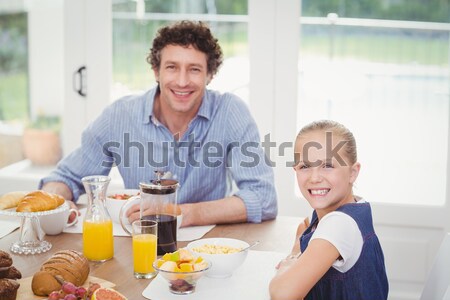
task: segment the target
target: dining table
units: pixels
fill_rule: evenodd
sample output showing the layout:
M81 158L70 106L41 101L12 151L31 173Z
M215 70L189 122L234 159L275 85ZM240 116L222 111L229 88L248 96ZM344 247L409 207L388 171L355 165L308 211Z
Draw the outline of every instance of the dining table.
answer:
M259 241L259 244L252 248L252 251L272 251L290 254L295 237L297 226L303 221L304 217L278 216L277 218L259 223L248 223L226 224L217 225L203 236L203 238L223 237L243 240L249 243ZM136 279L133 275L132 238L125 236L114 236L114 257L104 262L90 262L90 275L113 283L115 289L130 299L147 299L141 295L143 291L153 279ZM82 252L82 235L73 233L63 233L53 236L45 236L45 240L51 243L52 247L49 251L38 254L28 255L12 253L9 248L11 244L20 238L20 228L0 239L0 249L11 254L14 266L21 272L24 278L31 276L40 269L41 265L57 251L67 249L76 250ZM189 242L185 241L177 243L178 248L186 246Z

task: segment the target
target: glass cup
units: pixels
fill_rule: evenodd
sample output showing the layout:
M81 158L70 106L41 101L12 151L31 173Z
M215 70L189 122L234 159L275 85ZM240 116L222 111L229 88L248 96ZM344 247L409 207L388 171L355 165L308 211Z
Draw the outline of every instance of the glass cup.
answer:
M133 254L134 276L139 279L145 278L146 279L153 278L157 273L152 264L156 260L157 254L157 238L158 226L156 221L148 220L137 220L132 223L132 242Z

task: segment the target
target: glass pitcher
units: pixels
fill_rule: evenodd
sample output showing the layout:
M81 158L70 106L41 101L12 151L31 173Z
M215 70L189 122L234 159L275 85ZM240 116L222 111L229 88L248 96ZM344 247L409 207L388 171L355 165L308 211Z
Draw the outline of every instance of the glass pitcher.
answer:
M158 247L157 254L160 255L177 250L177 217L180 213L177 204L177 190L179 186L178 181L171 179L161 179L164 173L160 172L156 172L157 179L146 182L139 183L140 191L140 195L130 198L122 207L120 213L120 223L125 231L131 234L130 225L130 221L128 217L128 211L139 206L139 218L142 220L150 220L158 222Z
M112 258L114 254L113 227L111 218L105 205L106 193L108 185L110 181L110 177L106 176L88 176L81 179L86 191L88 202L88 207L83 222L83 253L86 258L92 261L105 261Z

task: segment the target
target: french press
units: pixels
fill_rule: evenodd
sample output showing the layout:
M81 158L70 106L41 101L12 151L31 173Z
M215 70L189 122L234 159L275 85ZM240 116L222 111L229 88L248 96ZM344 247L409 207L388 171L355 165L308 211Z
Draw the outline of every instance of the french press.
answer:
M139 203L140 217L141 220L149 220L156 221L158 225L158 255L162 255L169 252L173 252L177 250L177 217L180 213L177 204L177 190L179 186L178 181L171 179L163 179L164 172L159 171L155 171L156 179L146 182L139 183L140 191L140 195L131 198L122 206L120 220L123 228L130 234L129 226L124 226L124 215L134 204Z

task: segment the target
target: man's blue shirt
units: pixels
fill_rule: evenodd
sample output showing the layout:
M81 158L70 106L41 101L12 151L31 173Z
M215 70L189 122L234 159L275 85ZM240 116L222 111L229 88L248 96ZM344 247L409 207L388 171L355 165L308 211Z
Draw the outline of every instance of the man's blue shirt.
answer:
M153 104L157 87L143 94L128 96L118 100L106 108L99 117L83 131L81 146L62 160L55 171L41 180L40 187L47 182L54 181L63 182L69 186L76 200L84 191L80 178L90 175L107 175L115 163L124 181L125 188L137 189L140 182L154 179L154 170L170 171L175 179L179 181L178 203L191 203L215 200L234 195L244 200L247 211L247 221L252 222L259 222L277 217L277 203L274 182L273 171L265 160L264 152L261 146L257 127L246 105L237 96L228 93L222 94L207 89L197 115L190 123L187 130L179 140L153 115Z

